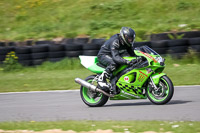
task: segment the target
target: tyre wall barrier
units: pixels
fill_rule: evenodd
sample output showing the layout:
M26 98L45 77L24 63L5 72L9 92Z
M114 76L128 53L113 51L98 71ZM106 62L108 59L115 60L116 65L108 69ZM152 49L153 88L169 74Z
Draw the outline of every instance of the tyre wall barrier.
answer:
M15 52L18 57L19 63L26 66L40 65L41 64L45 61L55 62L63 59L66 57L78 57L79 55L96 56L98 53L102 45L105 41L105 39L94 39L88 43L88 39L79 39L75 41L73 40L75 39L69 39L68 41L66 40L58 44L53 43L51 42L41 41L34 45L30 46L5 46L4 43L0 43L1 44L0 49L0 63L2 64L6 57L6 54L12 51L16 51ZM200 52L200 37L195 38L186 39L168 40L150 41L144 42L135 42L134 45L136 47L147 45L153 49L158 53L162 55L170 54L171 55L179 58L186 54L187 53L189 48L195 51L199 54Z
M182 38L195 38L200 37L200 31L190 31L186 32L170 32L166 33L152 34L150 35L150 39L151 41L166 40L170 40L173 38L170 38L170 36L174 38L173 39L177 38L178 36Z

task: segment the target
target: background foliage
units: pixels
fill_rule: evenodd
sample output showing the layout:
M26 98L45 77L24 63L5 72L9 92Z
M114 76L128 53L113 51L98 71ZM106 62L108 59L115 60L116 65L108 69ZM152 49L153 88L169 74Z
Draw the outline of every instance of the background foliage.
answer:
M44 38L49 39L57 37L72 37L88 35L92 37L105 37L107 38L113 34L118 33L122 26L127 26L132 27L136 30L137 36L137 41L145 40L147 34L171 31L181 31L200 30L200 1L198 0L158 0L99 0L94 2L93 0L19 0L0 0L0 40L21 40L33 38L34 39ZM183 26L179 25L186 24Z

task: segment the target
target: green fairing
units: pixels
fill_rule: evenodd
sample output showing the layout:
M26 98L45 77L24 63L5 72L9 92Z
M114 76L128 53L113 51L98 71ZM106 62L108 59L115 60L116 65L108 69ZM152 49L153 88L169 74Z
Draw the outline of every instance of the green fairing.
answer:
M89 70L95 73L100 74L105 70L105 69L99 66L95 63L95 64L88 68L88 70Z
M120 96L120 99L128 99L123 97L122 98L122 93L128 93L134 96L135 97L130 99L134 99L139 98L145 99L146 97L145 93L143 93L143 89L146 89L144 88L143 87L144 83L148 80L149 76L153 73L151 72L152 73L147 73L145 69L143 68L141 69L134 69L120 77L120 78L116 84L121 91L121 93L117 95L115 95L114 99L113 97L113 101L115 99L119 99ZM115 98L116 97L118 98Z
M161 77L167 74L163 73L155 73L151 75L152 78L154 83L156 84L154 85L158 85Z

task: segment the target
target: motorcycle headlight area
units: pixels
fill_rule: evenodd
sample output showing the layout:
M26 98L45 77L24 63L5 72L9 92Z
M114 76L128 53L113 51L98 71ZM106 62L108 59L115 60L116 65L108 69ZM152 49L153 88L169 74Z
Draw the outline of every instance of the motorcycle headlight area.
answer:
M155 57L155 60L161 64L159 65L162 65L163 67L165 59L161 57Z

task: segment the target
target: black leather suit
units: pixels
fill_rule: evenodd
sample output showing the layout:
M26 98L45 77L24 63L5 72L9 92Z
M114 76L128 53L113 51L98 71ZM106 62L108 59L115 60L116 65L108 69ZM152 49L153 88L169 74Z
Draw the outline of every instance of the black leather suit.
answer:
M110 73L111 74L116 69L118 65L127 64L127 60L123 59L121 56L124 54L128 54L130 56L135 56L135 54L133 50L133 47L128 47L125 43L125 45L122 44L123 42L120 37L119 34L116 34L114 35L102 45L100 50L97 56L100 63L106 66L106 72Z

